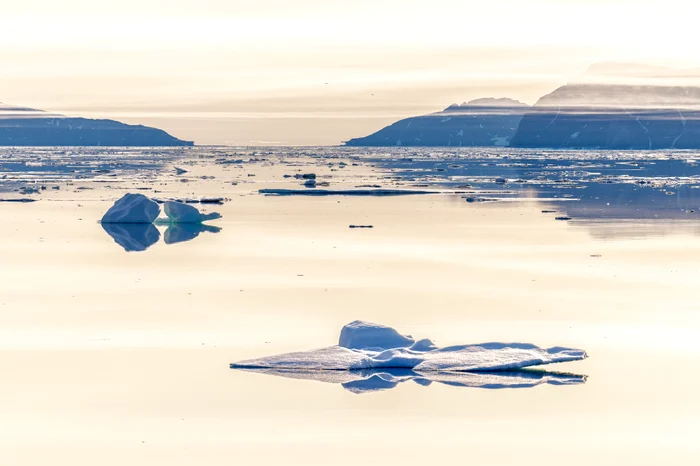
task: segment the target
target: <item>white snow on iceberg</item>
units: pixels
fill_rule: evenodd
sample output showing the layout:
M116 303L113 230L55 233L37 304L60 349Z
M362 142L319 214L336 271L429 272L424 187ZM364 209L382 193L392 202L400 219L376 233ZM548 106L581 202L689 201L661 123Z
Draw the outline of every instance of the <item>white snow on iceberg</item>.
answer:
M106 213L101 220L101 223L117 223L146 224L153 223L160 213L160 207L156 202L141 194L132 194L128 193L118 200L115 203Z
M166 201L164 204L164 209L167 219L159 219L157 223L162 224L197 224L205 221L218 219L222 216L218 213L203 214L195 207L185 203L170 201Z
M302 352L297 352L238 362L230 365L234 369L321 370L410 369L421 372L440 371L502 371L584 359L588 356L583 350L559 347L541 348L531 344L519 343L491 343L464 345L438 348L429 340L415 340L410 336L400 334L393 328L356 320L342 329L339 345Z

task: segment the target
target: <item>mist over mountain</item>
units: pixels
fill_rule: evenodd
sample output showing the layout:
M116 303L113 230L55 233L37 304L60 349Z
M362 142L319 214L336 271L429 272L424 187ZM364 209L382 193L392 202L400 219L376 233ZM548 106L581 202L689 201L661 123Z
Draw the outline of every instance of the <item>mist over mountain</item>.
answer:
M508 145L512 147L535 148L630 149L642 150L665 149L700 149L700 69L678 69L640 64L610 63L596 63L569 83L542 97L531 107L512 99L479 99L459 105L455 104L438 113L401 120L367 137L352 139L345 144L352 146L483 146Z
M700 71L695 69L679 70L656 66L602 63L594 65L585 73L566 85L541 98L524 116L510 144L515 147L630 149L700 149L700 88L697 84Z
M112 120L79 118L67 117L29 108L9 105L0 103L0 146L193 146L192 142L178 139L160 129L139 125L131 125Z

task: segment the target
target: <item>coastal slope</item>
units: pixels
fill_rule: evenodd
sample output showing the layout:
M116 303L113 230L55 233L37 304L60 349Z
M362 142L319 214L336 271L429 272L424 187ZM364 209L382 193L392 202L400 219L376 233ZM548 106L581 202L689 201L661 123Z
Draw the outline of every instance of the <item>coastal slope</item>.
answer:
M351 139L344 144L350 146L507 146L513 136L522 117L528 109L527 105L512 99L498 99L489 98L475 100L458 105L454 104L440 112L401 120L369 136Z
M7 105L0 103L0 146L155 146L194 146L193 142L181 140L160 129L139 125L129 125L114 120L77 118L54 114L28 108Z

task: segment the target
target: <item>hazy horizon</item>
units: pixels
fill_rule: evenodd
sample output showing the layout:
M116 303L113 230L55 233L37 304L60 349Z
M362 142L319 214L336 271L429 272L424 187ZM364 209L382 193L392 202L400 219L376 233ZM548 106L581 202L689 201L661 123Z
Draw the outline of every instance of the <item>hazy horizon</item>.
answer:
M59 4L45 0L4 6L0 38L0 59L5 66L0 74L0 102L36 108L72 116L110 118L162 128L177 137L203 144L260 145L331 145L373 132L399 118L438 111L449 105L484 97L507 97L531 104L600 62L642 63L690 69L700 65L692 34L694 19L682 1L651 2L624 0L604 1L500 0L489 3L449 0L430 2L360 0L346 6L316 0L202 1L123 0L117 5L105 5L83 0L67 0Z

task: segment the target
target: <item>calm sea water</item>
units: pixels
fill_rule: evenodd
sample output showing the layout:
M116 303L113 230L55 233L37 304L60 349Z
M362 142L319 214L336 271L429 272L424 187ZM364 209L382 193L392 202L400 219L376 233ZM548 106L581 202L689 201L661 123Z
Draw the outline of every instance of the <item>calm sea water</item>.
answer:
M5 376L0 393L0 455L6 464L141 465L416 464L470 462L482 465L627 464L696 464L700 418L694 369L700 361L697 283L700 278L700 232L696 153L554 153L465 150L233 149L209 148L181 152L21 150L0 151L1 198L35 198L33 204L0 203L0 368ZM341 326L355 319L374 321L445 345L491 341L515 341L584 348L589 359L546 368L580 377L580 384L543 384L525 388L471 388L437 381L381 379L364 386L230 370L233 361L336 344ZM202 207L223 214L213 230L159 231L155 243L132 231L111 236L96 220L123 192L140 192L159 198L227 197L225 205ZM401 197L261 196L260 188L303 189L293 175L314 172L327 189L366 187L436 190L439 194ZM143 251L126 253L125 237ZM38 185L39 194L15 191ZM352 224L374 225L372 229L350 229Z

